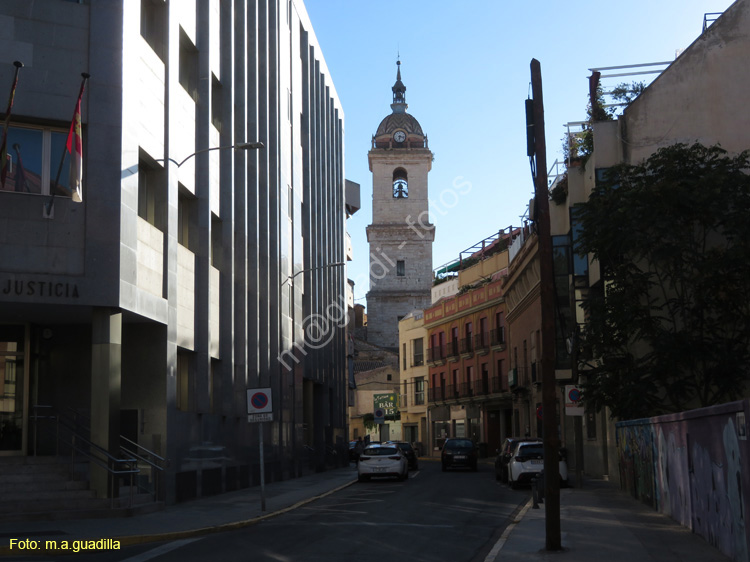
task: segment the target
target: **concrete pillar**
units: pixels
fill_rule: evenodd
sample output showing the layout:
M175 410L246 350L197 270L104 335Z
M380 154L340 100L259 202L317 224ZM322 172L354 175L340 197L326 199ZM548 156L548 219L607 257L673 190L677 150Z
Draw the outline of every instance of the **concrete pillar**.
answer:
M106 308L95 307L93 311L92 326L91 441L115 455L119 449L120 423L121 377L122 314ZM91 488L96 491L98 497L110 497L110 480L108 472L92 461L90 470Z

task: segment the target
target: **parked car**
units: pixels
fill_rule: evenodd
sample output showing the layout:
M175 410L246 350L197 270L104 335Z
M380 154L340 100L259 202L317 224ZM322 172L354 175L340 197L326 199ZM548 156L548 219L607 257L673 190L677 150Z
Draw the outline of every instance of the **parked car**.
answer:
M470 439L460 438L448 438L444 443L441 454L441 458L442 470L445 471L449 468L460 467L467 467L476 472L477 466L478 453L476 445Z
M523 441L517 443L508 466L508 481L511 487L515 489L522 485L530 485L533 478L537 478L542 473L544 466L544 458L543 445L540 441L530 442ZM567 462L562 451L558 460L560 484L562 486L566 486L568 482L568 475Z
M411 470L418 470L418 458L416 452L412 446L410 442L396 441L390 441L387 443L396 445L399 447L406 457L408 462L408 468Z
M360 482L369 480L372 476L381 477L395 477L402 481L408 479L408 462L404 453L394 444L370 444L364 450L359 460L358 467L358 479Z
M496 480L507 483L508 481L508 464L511 460L513 451L516 445L521 441L528 442L542 442L542 438L532 438L510 437L505 439L500 449L497 450L497 455L494 462Z

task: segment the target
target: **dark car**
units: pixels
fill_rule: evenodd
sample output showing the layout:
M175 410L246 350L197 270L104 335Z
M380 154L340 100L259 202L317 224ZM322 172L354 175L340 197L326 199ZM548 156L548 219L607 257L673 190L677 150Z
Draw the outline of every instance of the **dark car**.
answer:
M541 442L542 438L534 438L528 437L524 438L518 437L510 437L505 439L501 448L497 451L497 455L495 461L495 474L496 480L508 483L508 465L512 457L512 453L518 443L522 441L527 442Z
M470 439L460 438L450 438L445 441L442 449L441 458L442 470L445 471L449 468L460 467L467 467L474 471L477 470L478 451L476 446Z
M394 444L398 446L407 458L408 464L410 470L418 470L418 458L416 452L412 446L410 442L396 441L389 441L388 443Z

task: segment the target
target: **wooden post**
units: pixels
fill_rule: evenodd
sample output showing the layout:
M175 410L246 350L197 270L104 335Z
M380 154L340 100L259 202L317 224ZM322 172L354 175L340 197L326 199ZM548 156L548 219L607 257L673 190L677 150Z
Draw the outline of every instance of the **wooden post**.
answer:
M546 543L546 550L561 550L559 460L559 446L555 366L555 299L554 278L549 208L549 196L547 183L546 150L541 69L539 61L532 59L530 67L531 71L534 122L533 126L535 159L534 176L537 233L538 239L538 255L540 266L541 331L542 347L542 404L544 451Z

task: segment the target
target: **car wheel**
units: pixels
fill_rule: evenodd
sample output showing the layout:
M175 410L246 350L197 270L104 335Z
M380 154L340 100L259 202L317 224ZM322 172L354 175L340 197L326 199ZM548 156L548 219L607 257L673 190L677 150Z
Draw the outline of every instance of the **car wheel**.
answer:
M510 481L509 484L511 489L516 490L518 489L518 483L515 481Z

